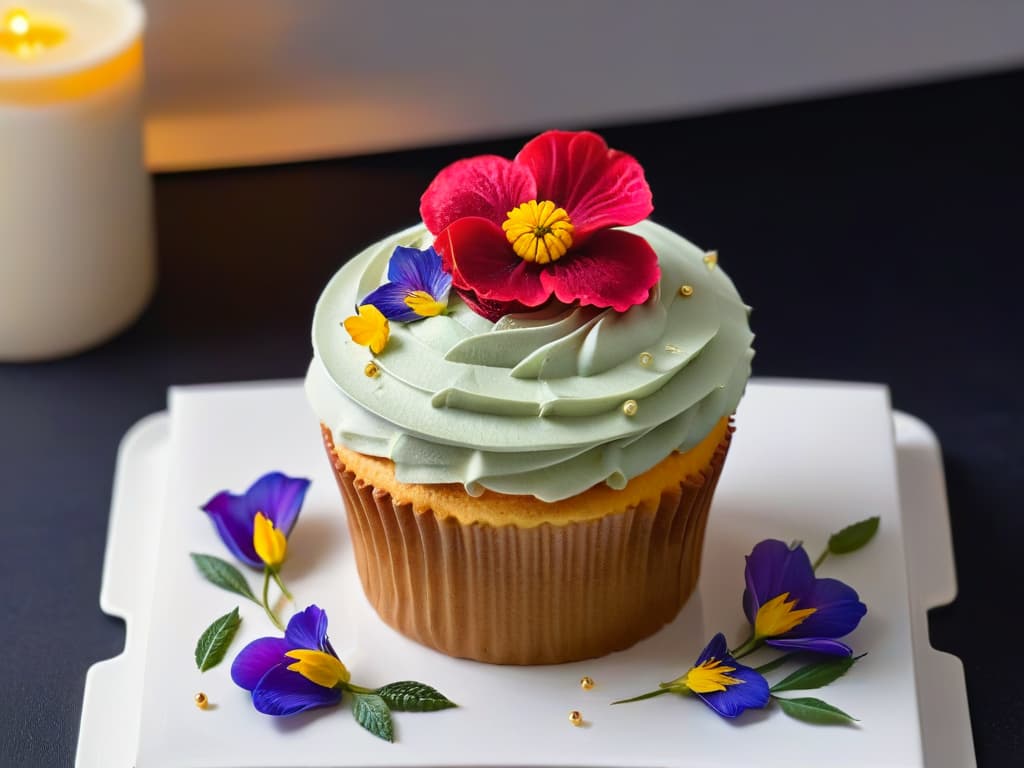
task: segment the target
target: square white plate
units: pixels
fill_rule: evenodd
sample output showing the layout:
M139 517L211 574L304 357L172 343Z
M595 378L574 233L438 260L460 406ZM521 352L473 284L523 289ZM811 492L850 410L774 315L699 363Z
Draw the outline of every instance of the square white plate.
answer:
M87 680L77 761L78 767L323 768L338 766L735 766L970 766L974 760L960 661L929 648L925 610L953 599L955 584L938 445L926 427L906 415L892 416L885 387L873 385L754 380L737 415L738 430L710 517L700 587L675 622L633 648L595 660L550 667L498 667L445 657L399 636L380 621L362 596L347 539L340 499L299 382L172 389L168 413L151 416L127 434L119 457L101 607L126 619L128 634L123 655L94 666ZM193 551L229 557L200 505L220 489L242 490L271 468L314 479L289 547L290 557L283 572L300 609L313 602L328 610L332 642L360 685L415 678L434 685L461 705L458 709L432 714L396 713L396 744L385 744L362 730L345 710L324 710L277 721L254 712L245 693L230 682L228 661L203 674L194 669L193 651L197 637L210 621L238 604L244 620L230 655L258 636L275 634L259 608L203 582L187 555ZM819 573L842 579L856 588L870 612L847 641L859 652L870 652L847 676L815 694L861 719L856 727L814 727L791 720L774 708L728 723L695 701L672 697L610 708L609 701L644 691L685 671L713 633L723 631L733 644L742 639L743 557L760 538L801 539L814 557L834 530L870 515L881 516L880 533L867 549L850 556L829 558ZM202 712L191 701L195 691L205 690L214 706ZM588 725L574 729L566 719L569 710L580 709ZM597 687L584 693L577 682L586 673Z

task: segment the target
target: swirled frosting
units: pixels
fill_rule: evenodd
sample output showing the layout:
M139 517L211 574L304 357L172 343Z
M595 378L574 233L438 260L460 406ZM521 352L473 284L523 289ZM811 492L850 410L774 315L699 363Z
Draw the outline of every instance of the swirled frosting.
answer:
M393 322L388 346L376 359L380 375L366 376L367 350L351 341L341 324L362 298L384 281L389 257L397 244L425 248L433 239L422 224L376 243L347 263L329 282L317 304L313 324L314 357L307 374L306 391L315 413L341 446L394 461L397 480L407 483L461 483L472 496L489 489L506 494L529 494L547 502L565 499L603 481L617 490L676 450L686 451L698 444L722 418L735 411L750 373L752 335L748 323L749 311L724 271L704 261L705 252L664 227L647 220L627 229L646 238L658 254L662 278L646 302L621 313L589 307L548 307L529 314L509 315L492 324L453 297L448 314L404 325ZM631 399L637 403L633 416L622 406ZM679 291L682 285L693 287L686 297Z

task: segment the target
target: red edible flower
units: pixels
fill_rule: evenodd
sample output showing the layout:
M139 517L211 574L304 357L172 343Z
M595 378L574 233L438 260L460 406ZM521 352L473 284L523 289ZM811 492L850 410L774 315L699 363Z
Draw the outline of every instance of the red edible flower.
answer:
M529 141L512 161L491 155L460 160L441 171L422 196L420 211L427 228L437 237L434 245L461 296L477 311L493 320L510 311L543 305L553 294L558 301L624 310L645 301L660 275L656 253L643 237L612 228L638 223L653 211L651 193L641 166L632 156L609 148L601 136L588 132L549 131Z

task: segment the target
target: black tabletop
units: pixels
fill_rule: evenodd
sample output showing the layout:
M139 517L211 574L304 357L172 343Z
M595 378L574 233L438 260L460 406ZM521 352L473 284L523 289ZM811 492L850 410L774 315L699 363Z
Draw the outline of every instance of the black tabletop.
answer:
M1024 367L1024 285L1017 278L1024 255L1024 72L705 117L601 128L609 143L640 158L655 194L655 219L720 254L721 262L755 310L756 374L886 382L896 407L921 417L935 429L943 447L960 590L957 602L930 614L933 644L963 658L979 765L1012 766L1024 763L1024 694L1020 685L1017 626L1024 523L1018 462L1024 455L1024 405L1019 394ZM100 612L97 603L116 448L123 433L139 418L163 408L169 384L302 376L310 355L309 328L314 301L332 272L363 246L417 220L418 196L443 164L484 151L512 156L526 136L507 140L306 164L157 176L160 280L157 298L136 326L100 349L66 360L36 365L0 365L0 598L4 660L0 664L0 763L4 766L67 766L73 763L85 673L91 663L120 652L124 626Z

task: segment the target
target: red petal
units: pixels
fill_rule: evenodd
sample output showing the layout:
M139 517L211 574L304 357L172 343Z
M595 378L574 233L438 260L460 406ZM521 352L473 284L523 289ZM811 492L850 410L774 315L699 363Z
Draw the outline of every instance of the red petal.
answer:
M471 217L457 220L448 226L436 239L435 248L441 256L445 269L453 275L453 285L461 289L470 289L481 299L501 302L518 301L533 308L547 301L552 291L541 284L541 268L518 257L512 249L501 227L483 218Z
M480 299L473 291L466 289L456 289L459 296L475 313L491 321L495 322L505 315L526 312L529 308L517 301L502 302Z
M519 204L536 198L536 184L528 169L499 156L485 155L458 161L444 168L434 179L421 197L420 214L429 231L436 235L458 219L468 217L482 217L500 225L507 217L507 213Z
M643 303L661 275L656 253L644 238L619 230L605 230L594 233L584 248L571 250L568 255L548 267L541 275L541 283L563 303L578 301L583 305L612 308L621 313L636 304Z
M548 131L527 142L514 161L528 168L536 180L537 200L549 200L566 209L575 228L574 243L580 243L597 229L630 225L645 219L653 209L651 191L645 179L642 166L629 154L609 149L602 137L590 132Z

